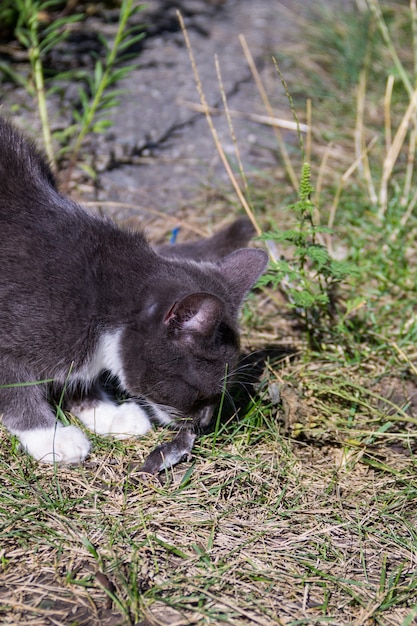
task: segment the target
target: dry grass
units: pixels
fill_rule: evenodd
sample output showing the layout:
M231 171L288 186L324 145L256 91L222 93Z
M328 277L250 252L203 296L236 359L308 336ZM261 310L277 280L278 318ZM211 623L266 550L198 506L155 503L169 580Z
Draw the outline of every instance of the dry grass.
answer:
M161 480L143 484L135 468L156 442L157 434L132 444L101 444L84 467L55 469L41 466L13 452L2 454L2 538L1 613L4 624L127 624L131 623L168 624L208 623L253 624L307 623L368 624L371 615L375 623L401 624L416 602L415 496L417 492L414 458L385 445L383 462L376 451L361 449L371 462L360 462L354 449L331 445L301 443L284 436L283 416L277 410L275 416L258 406L255 415L248 415L241 423L225 426L213 449L211 435L200 440L192 465L180 467Z

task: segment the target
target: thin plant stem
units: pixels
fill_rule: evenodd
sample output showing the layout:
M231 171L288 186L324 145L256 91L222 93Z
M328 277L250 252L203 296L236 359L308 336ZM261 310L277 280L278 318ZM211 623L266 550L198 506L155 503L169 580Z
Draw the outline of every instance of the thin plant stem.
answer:
M250 207L241 189L227 159L211 117L202 85L192 48L182 15L177 9L177 15L187 48L200 100L203 106L206 119L214 141L218 153L240 202L252 223L258 236L260 236L262 232Z
M229 108L229 113L231 117L237 117L247 119L262 124L274 127L275 126L288 130L296 131L298 130L298 126L295 122L275 117L271 117L254 113L249 113L241 111L233 110ZM198 103L195 103L180 99L178 99L178 103L187 107L195 111L204 112L202 105ZM224 111L215 107L207 106L211 115L221 115ZM298 124L302 132L306 133L309 131L307 124Z
M414 75L414 84L417 85L417 0L410 0L411 23L412 29L412 39L413 53Z
M407 156L407 162L403 192L401 197L400 204L402 207L406 206L408 200L410 196L411 189L414 170L415 155L416 147L417 124L417 120L414 118L414 123L412 128L410 132L408 149Z
M360 73L358 88L357 105L355 131L355 156L364 155L359 164L358 168L366 183L370 200L373 205L377 205L378 199L373 180L368 157L368 153L365 149L366 144L364 118L365 120L367 82L371 60L371 47L370 43L373 38L373 23L371 22L368 33L368 42L364 59L363 66Z
M310 98L307 98L306 105L306 121L307 129L305 145L305 158L308 163L312 162L311 161L312 147L312 102ZM297 119L297 129L299 133L300 138L300 127Z
M359 81L357 91L356 121L355 126L354 137L355 155L356 159L362 152L363 148L364 111L365 113L365 101L367 73L365 69L362 69L359 76ZM363 163L360 163L358 167L359 172L363 174Z
M248 193L248 183L241 158L240 152L231 116L229 109L221 73L218 57L219 56L215 55L215 62L216 72L221 94L223 104L234 147L235 152L241 177L243 182L246 193Z
M384 99L384 124L385 140L386 152L388 152L391 147L392 143L392 134L391 111L391 105L392 95L395 79L395 78L392 74L388 76L385 92Z
M43 66L38 49L35 53L36 57L33 61L34 77L39 112L41 121L45 150L51 166L54 172L56 172L56 161L54 151L47 107L44 80Z
M275 57L272 58L276 70L280 79L290 106L292 114L296 123L299 144L302 154L304 162L308 162L307 158L302 134L297 112L294 103L293 99L283 74L281 70Z
M333 143L330 141L328 145L327 145L320 163L316 181L314 199L314 203L316 207L320 208L320 197L323 184L324 177L327 164L331 151L333 147Z
M26 3L18 7L21 13L22 24L24 28L27 28L27 34L23 41L28 48L28 53L33 79L38 107L41 123L45 151L51 166L54 171L56 171L56 162L54 153L46 100L43 65L41 55L41 46L39 38L39 30L38 7L30 3Z
M414 118L414 124L410 134L409 146L407 158L407 165L406 176L403 193L400 205L405 206L410 195L413 175L417 133L417 120ZM414 85L417 85L417 0L410 0L411 25L412 31L413 64L414 65L413 69Z
M266 110L269 117L274 117L272 107L256 66L252 55L246 41L245 37L241 34L239 38L242 47L248 64ZM278 128L274 126L274 131L281 154L288 176L295 191L298 191L298 181L284 142L281 133Z
M369 162L368 153L366 149L364 126L365 103L366 81L367 72L363 69L363 78L358 91L358 112L355 132L357 132L357 156L362 155L362 160L359 166L362 165L362 173L368 189L368 194L372 204L377 205L378 198L373 180Z
M411 216L415 207L417 203L417 190L416 190L413 195L408 204L408 206L400 221L401 226L404 227ZM395 235L395 237L397 233L396 231Z
M370 9L376 20L379 31L390 54L393 62L407 92L411 98L414 90L406 70L405 69L399 58L381 10L379 0L367 0Z
M124 35L134 0L123 0L121 8L118 26L115 38L108 54L104 70L96 88L92 101L89 105L80 131L75 142L71 157L64 182L64 188L68 186L81 146L85 138L92 126L101 102L103 94L109 85L111 75L121 43L123 42Z
M417 368L411 361L404 352L398 345L394 340L391 345L393 346L398 353L402 359L404 361L405 361L410 368L416 377L417 375Z
M387 208L388 196L388 184L394 167L396 163L401 149L403 145L410 121L413 115L415 114L417 106L417 88L413 92L409 105L403 117L390 147L384 160L383 169L380 187L379 204L380 204L379 213L379 217L382 218L385 214Z

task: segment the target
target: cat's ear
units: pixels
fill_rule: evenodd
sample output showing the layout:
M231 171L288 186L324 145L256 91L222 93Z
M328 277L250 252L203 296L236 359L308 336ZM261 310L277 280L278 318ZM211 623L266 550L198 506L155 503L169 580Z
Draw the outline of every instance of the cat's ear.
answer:
M230 288L231 292L235 298L237 306L240 306L245 296L265 270L268 263L268 256L264 251L257 249L240 249L228 255L216 263Z
M169 329L174 331L178 334L187 335L195 335L195 334L207 336L211 334L221 318L223 312L224 306L221 300L217 297L211 294L205 293L194 293L184 297L180 302L175 302L165 316L164 323Z

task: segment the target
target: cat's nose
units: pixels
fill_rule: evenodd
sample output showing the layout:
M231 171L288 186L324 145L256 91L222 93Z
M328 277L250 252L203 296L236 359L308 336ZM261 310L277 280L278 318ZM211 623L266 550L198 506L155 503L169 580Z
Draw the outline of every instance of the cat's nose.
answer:
M202 428L203 428L207 427L210 423L211 422L214 411L214 405L204 407L198 414L197 417L198 426Z

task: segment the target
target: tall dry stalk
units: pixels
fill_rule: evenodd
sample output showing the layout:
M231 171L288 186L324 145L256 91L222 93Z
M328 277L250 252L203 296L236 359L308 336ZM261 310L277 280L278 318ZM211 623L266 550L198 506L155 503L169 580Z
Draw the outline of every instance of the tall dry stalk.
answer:
M240 34L239 38L244 54L265 108L269 117L273 117L273 110L268 96L250 50L243 34ZM298 192L299 185L298 180L293 167L280 131L278 127L274 126L274 132L281 154L287 174L295 191Z
M391 74L387 80L384 101L384 117L385 153L382 164L382 173L378 192L379 218L383 219L387 211L389 199L389 185L400 156L404 150L408 134L407 160L400 202L401 206L407 206L410 196L415 165L415 153L417 142L417 84L417 7L416 0L409 0L412 37L413 67L413 76L411 77L401 60L382 12L379 0L367 0L368 7L374 18L377 27L401 81L409 97L409 103L393 137L392 124L392 95L394 84L394 78ZM361 93L361 97L364 103L365 93ZM373 195L369 194L372 202ZM358 107L363 105L358 102Z
M386 213L388 202L388 184L391 178L394 167L396 164L401 150L403 146L410 123L417 110L417 87L413 92L407 109L400 123L396 133L384 159L382 175L380 184L379 197L379 217L382 218Z
M199 96L209 128L211 132L215 145L221 160L239 200L255 229L258 236L260 236L262 232L258 224L254 214L247 200L244 195L229 163L219 138L211 116L207 101L202 85L190 40L188 34L181 12L177 10L177 15L186 45L188 52Z

